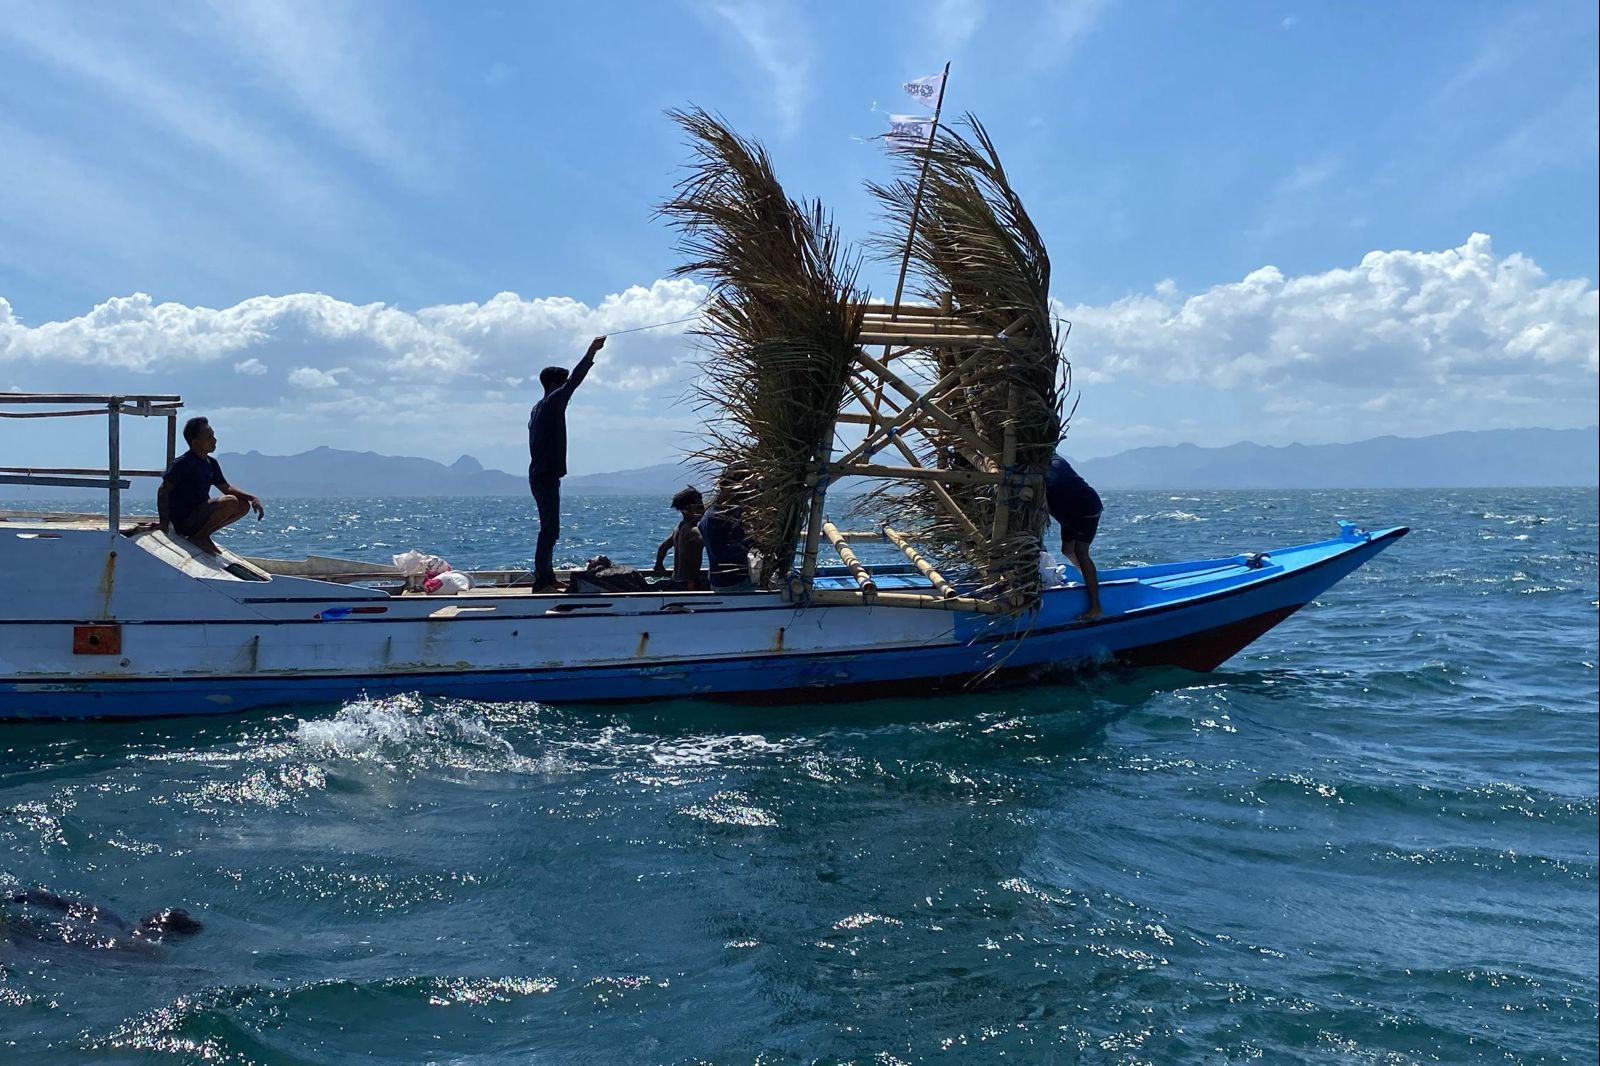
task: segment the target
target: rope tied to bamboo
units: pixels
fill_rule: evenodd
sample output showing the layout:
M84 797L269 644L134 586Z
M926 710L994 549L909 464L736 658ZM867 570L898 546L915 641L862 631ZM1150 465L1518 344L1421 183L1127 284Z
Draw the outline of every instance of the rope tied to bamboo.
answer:
M881 442L877 443L868 449L864 458L870 460L885 448L894 443L897 437L903 434L902 428L890 425L884 431L884 436Z
M820 496L824 494L831 480L829 463L825 460L818 461L815 475L816 479L813 489L814 496Z

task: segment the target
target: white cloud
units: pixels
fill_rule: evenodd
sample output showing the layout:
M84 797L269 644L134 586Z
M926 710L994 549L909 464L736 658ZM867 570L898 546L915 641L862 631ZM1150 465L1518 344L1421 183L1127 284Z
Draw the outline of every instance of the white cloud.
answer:
M258 373L257 366L311 366L317 359L351 368L374 380L439 389L481 388L485 381L528 376L547 362L574 362L589 336L692 317L705 296L705 288L689 280L664 280L607 296L594 308L568 297L526 299L504 292L482 303L438 305L411 312L380 303L356 305L320 293L254 297L229 308L217 309L156 302L143 293L109 299L79 318L27 327L16 321L6 304L0 318L0 362L32 364L35 374L54 372L64 365L95 366L140 375L176 372L204 375L225 359L239 373ZM615 341L606 351L611 387L638 388L657 383L685 355L684 323Z
M1068 350L1085 403L1074 423L1074 441L1100 453L1121 442L1349 440L1386 433L1416 434L1493 425L1580 425L1596 421L1598 291L1586 280L1551 279L1522 254L1496 255L1488 236L1474 235L1460 247L1439 252L1372 251L1353 267L1291 277L1265 266L1237 281L1186 294L1170 280L1108 304L1058 307L1073 324ZM0 298L0 379L25 390L174 391L205 411L230 410L232 447L286 450L335 443L453 457L468 450L493 465L512 468L540 367L575 363L590 335L613 333L585 389L585 415L573 423L574 447L588 470L646 464L670 449L696 419L679 401L693 377L694 342L683 323L621 335L621 331L693 316L706 290L689 280L663 280L615 293L592 305L566 297L525 298L505 292L484 301L407 310L380 303L357 305L317 293L257 297L223 310L157 302L142 294L110 299L78 318L29 326Z
M411 311L384 304L358 305L317 293L256 297L224 309L157 303L144 294L115 298L74 319L25 326L0 303L0 379L32 391L178 392L190 407L208 414L227 412L229 449L287 452L324 443L451 459L465 451L506 470L526 461L524 424L542 366L575 364L592 335L617 333L598 358L572 426L575 471L645 465L681 451L695 420L692 409L679 403L692 379L693 339L684 334L705 295L705 288L689 280L666 280L612 294L592 305L565 297L526 299L507 292L481 302L437 305ZM670 322L675 324L625 334L620 331Z
M1587 279L1550 280L1533 261L1519 254L1497 257L1488 236L1474 233L1461 247L1439 252L1369 252L1357 267L1291 277L1268 265L1240 280L1186 296L1165 282L1148 295L1132 295L1106 305L1059 308L1073 324L1069 353L1078 385L1086 389L1164 386L1313 399L1324 426L1298 421L1307 432L1325 432L1345 419L1344 440L1384 432L1430 432L1502 423L1514 411L1513 425L1593 422L1600 346L1600 295ZM1389 412L1392 420L1364 420L1359 412ZM1253 433L1251 426L1235 426L1235 434Z
M292 386L308 389L322 389L337 388L340 384L336 374L349 368L338 368L328 371L310 367L299 367L290 372L287 379Z

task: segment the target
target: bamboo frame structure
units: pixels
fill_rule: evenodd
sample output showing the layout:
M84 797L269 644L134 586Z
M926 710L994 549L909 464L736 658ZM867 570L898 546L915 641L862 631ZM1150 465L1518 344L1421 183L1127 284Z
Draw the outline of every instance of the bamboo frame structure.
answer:
M911 370L897 370L858 347L847 386L848 407L834 417L835 445L804 479L813 498L812 513L818 515L817 490L848 476L918 483L928 490L947 518L962 530L975 555L982 556L984 547L1003 542L1020 523L1013 514L1040 499L1038 474L1018 470L1017 418L1022 399L1015 384L1007 389L1006 416L999 427L982 427L956 413L963 391L975 387L973 381L1006 364L1019 342L1000 334L975 334L969 321L936 307L917 306L897 309L881 303L859 304L862 322L861 345L880 340L879 324L895 320L896 338L907 346L898 356L947 354L937 379L924 385ZM1005 612L1020 609L1028 600L1026 593L1007 588L1007 575L992 565L981 567L981 576L995 593L985 597L961 596L905 532L884 527L884 536L901 551L940 596L960 609ZM902 597L927 599L926 594L810 588L814 570L807 570L802 584L811 602L896 604ZM823 521L802 547L804 559L814 559L824 539L833 545L859 584L858 562L834 524ZM961 503L950 490L960 487L979 491L991 504L980 513ZM897 450L905 465L874 461L885 448ZM837 445L843 434L859 428L860 437ZM903 313L915 326L891 317ZM999 429L998 443L988 436ZM941 453L951 461L936 461Z
M889 186L868 185L899 227L892 251L901 268L892 303L875 302L856 286L857 262L818 203L788 199L765 151L701 110L674 115L688 134L697 161L662 211L680 231L690 260L678 273L700 275L711 289L699 334L709 347L697 393L707 412L707 442L694 454L721 470L718 503L742 509L752 548L768 561L757 583L781 573L785 595L800 604L882 604L1014 615L1039 597L1038 553L1043 521L1039 484L1060 436L1059 353L1049 311L1049 259L983 128L968 116L972 139L937 127L925 146L906 154L906 176ZM884 533L932 588L882 590L826 513L828 490L845 478L871 479L875 499L899 528ZM856 588L817 588L819 557L826 541L844 562ZM949 579L928 561L936 552L957 568ZM907 279L915 281L911 304L904 301Z

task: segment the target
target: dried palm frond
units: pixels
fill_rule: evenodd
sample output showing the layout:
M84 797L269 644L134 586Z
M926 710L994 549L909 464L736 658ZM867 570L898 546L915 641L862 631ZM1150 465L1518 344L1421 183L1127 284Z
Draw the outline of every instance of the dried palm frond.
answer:
M814 498L805 483L826 457L860 330L863 294L855 289L860 259L845 244L819 202L792 201L784 193L764 148L735 134L722 120L695 109L670 113L687 134L693 158L689 173L659 210L680 231L680 247L688 260L675 274L702 278L711 289L699 334L705 343L694 399L706 418L707 439L695 457L734 476L724 477L725 502L741 505L752 546L766 559L768 573L787 571Z
M918 215L909 258L913 291L928 302L947 304L950 314L965 320L974 334L1007 336L970 350L933 349L912 356L927 379L936 380L965 363L961 386L944 404L952 415L1010 460L1001 464L1005 479L1001 486L949 484L946 490L983 535L976 537L927 486L879 492L877 504L945 556L966 559L1015 606L1033 603L1039 592L1038 556L1045 515L1042 477L1063 432L1058 382L1063 366L1048 305L1050 266L1044 243L1008 179L995 146L981 124L969 114L963 121L967 135L946 128L924 149L906 153L903 173L888 185L868 184L890 220L890 233L873 240L879 253L901 257L914 211ZM958 467L971 462L951 434L931 431L920 455L925 466ZM918 172L927 161L919 212L917 206ZM997 505L1007 511L1003 524L995 521Z

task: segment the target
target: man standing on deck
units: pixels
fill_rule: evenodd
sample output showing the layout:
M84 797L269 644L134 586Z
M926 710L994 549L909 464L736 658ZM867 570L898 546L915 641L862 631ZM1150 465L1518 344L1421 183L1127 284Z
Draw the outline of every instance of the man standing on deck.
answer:
M1088 609L1079 617L1083 621L1094 621L1102 617L1097 570L1089 554L1089 548L1096 535L1103 510L1101 497L1071 466L1065 458L1057 454L1052 456L1045 478L1047 507L1051 517L1061 526L1061 548L1068 561L1077 567L1083 575L1088 601Z
M158 527L163 533L175 530L209 555L219 555L220 551L211 536L253 509L259 521L265 515L261 499L230 484L212 454L217 448L217 438L206 417L189 418L181 431L190 449L175 459L165 472L157 494ZM214 500L209 497L212 486L224 493Z
M572 394L591 369L596 354L604 345L606 337L600 336L593 339L586 353L570 373L564 367L548 366L538 375L545 394L531 409L528 426L530 456L529 477L530 489L537 507L539 522L534 571L534 592L557 592L553 561L553 549L559 536L560 481L566 474L567 439L566 410Z

